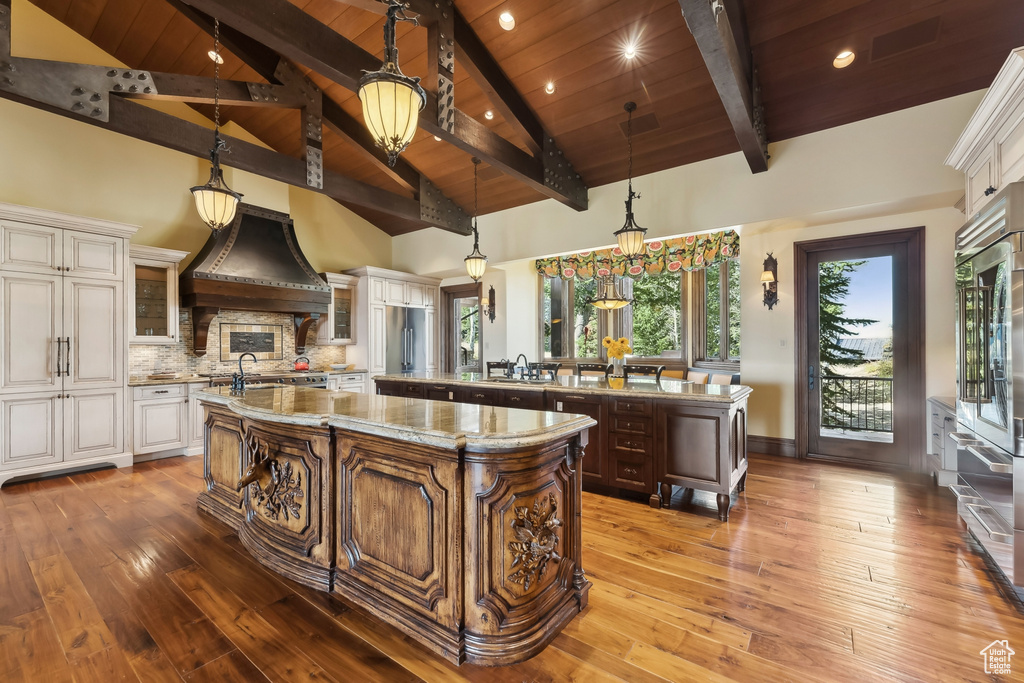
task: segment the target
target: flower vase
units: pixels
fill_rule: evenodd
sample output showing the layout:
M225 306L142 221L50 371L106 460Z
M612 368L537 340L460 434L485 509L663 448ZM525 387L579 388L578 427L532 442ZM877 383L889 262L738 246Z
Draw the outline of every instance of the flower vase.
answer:
M617 358L613 357L610 358L612 369L610 376L615 377L625 377L625 362L624 358Z

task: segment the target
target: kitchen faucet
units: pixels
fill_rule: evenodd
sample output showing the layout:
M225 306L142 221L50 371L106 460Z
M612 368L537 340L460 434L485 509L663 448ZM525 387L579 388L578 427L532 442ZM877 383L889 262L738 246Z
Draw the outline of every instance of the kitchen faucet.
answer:
M530 372L529 363L527 358L524 353L520 353L516 358L515 365L518 366L519 361L520 357L523 361L522 369L520 372L520 379L524 379L524 372Z
M239 372L232 375L232 383L231 388L232 392L244 391L245 387L245 374L242 362L247 356L251 357L254 363L259 362L253 352L247 352L242 354L241 354L238 360Z

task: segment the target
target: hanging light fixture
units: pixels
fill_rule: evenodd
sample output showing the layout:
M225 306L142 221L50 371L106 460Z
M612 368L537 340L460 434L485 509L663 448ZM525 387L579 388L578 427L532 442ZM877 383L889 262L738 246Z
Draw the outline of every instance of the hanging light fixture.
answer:
M426 95L419 83L420 78L404 76L398 67L398 51L395 44L395 27L397 21L408 21L418 26L418 18L406 16L407 5L399 0L387 0L388 8L384 31L385 50L383 63L380 70L373 72L366 72L359 82L358 96L362 104L364 122L378 147L386 152L389 166L394 166L399 154L406 149L416 133L419 112L426 104Z
M479 158L473 157L472 161L474 165L474 199L473 222L474 245L471 254L464 258L468 274L473 280L478 282L482 277L486 269L487 257L480 252L479 247L479 239L477 222L478 206L478 184L477 171L478 167L481 162Z
M614 310L627 306L633 301L625 297L620 293L614 275L602 276L599 282L599 289L600 295L591 301L591 304L600 309L605 310Z
M637 106L633 101L625 102L624 109L628 112L627 128L628 154L628 195L625 203L626 211L626 217L624 226L613 234L616 236L618 246L624 257L632 263L636 259L644 254L645 248L644 240L647 230L635 224L632 208L633 198L640 198L639 194L634 192L631 184L632 168L632 158L631 121L632 115Z
M210 178L205 185L190 188L197 210L201 218L215 233L233 221L238 204L242 195L230 189L224 180L219 161L220 151L226 151L226 144L219 134L219 69L223 60L220 56L219 29L219 20L215 18L214 31L214 48L212 52L215 72L214 77L215 108L214 113L214 147L210 150L211 168Z

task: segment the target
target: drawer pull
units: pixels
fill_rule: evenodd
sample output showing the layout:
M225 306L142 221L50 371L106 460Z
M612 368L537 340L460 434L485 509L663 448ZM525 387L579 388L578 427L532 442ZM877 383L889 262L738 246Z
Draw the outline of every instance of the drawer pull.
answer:
M436 386L436 384L433 388L440 391L443 390L447 389L446 388L445 386Z
M168 394L169 392L169 390L157 390L152 393L156 394Z
M521 397L517 396L511 396L509 400L513 402L517 402L521 401Z
M996 520L997 514L989 507L972 503L968 503L964 506L978 522L993 541L1004 543L1012 543L1013 539L1013 535L1012 531L1006 530L1004 525L1001 520ZM985 518L989 518L987 522Z
M623 470L626 473L630 475L636 476L639 472L637 468L631 467L624 467Z
M953 484L948 486L949 490L956 496L958 502L969 503L981 503L983 500L971 486Z
M967 447L967 451L976 457L991 471L995 473L1007 473L1012 474L1013 470L1013 461L994 449L980 446L971 445Z
M485 398L485 395L481 393L474 393L473 395L472 393L472 398L481 399Z
M570 395L566 397L569 400L578 400L582 401L583 400L587 400L582 396L578 396Z
M623 441L623 446L627 448L638 450L643 450L642 444L634 441Z

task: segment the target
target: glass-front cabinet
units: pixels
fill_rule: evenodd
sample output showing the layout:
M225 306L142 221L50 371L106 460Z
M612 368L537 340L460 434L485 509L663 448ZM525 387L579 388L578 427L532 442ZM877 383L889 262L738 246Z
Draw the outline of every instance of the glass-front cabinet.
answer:
M179 309L178 290L178 265L188 252L136 245L131 245L129 250L131 269L129 318L132 322L130 332L130 344L173 344L178 342L178 313Z
M318 324L318 343L344 345L355 343L355 314L357 277L347 275L331 273L321 273L321 277L325 279L331 288L331 304L325 320L321 320Z

